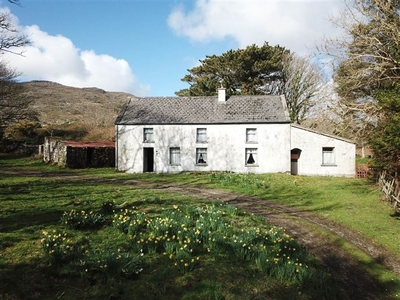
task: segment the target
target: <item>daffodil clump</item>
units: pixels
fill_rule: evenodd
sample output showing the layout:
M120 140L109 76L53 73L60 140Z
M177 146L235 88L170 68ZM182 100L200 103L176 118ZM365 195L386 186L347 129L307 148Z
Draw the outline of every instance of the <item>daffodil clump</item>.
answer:
M80 260L81 265L84 267L84 273L93 273L98 272L104 274L107 279L126 277L132 278L138 276L143 270L143 252L135 253L126 250L120 247L116 248L113 247L109 248L93 249L89 255L88 255L86 260Z
M61 222L62 224L74 229L85 229L98 228L103 226L106 224L107 220L103 214L91 211L88 212L84 210L78 211L73 209L73 210L64 213L61 218Z
M273 227L268 232L261 231L257 228L241 232L239 235L233 237L232 242L232 247L236 256L242 259L255 262L258 268L262 271L266 272L273 277L283 280L298 281L303 282L304 272L308 272L308 265L303 262L309 259L308 255L304 248L299 245L296 241L279 228Z
M304 262L308 258L305 250L290 237L280 229L274 227L268 230L258 228L240 229L235 225L231 218L232 214L237 214L237 210L233 210L231 206L216 202L202 207L186 206L180 207L175 205L170 209L164 209L160 215L150 217L135 209L125 210L115 214L113 220L114 226L128 235L137 248L142 250L146 253L157 253L166 255L182 273L191 272L201 260L201 256L218 254L233 255L245 261L255 263L260 270L279 278L283 277L291 280L297 280L307 266Z
M66 233L58 232L45 232L42 241L42 246L47 256L51 257L53 261L65 262L69 259L74 262L79 257L78 265L88 273L92 271L103 273L107 278L138 275L142 270L142 255L149 254L152 258L166 256L177 269L183 274L193 270L205 260L213 256L235 257L256 266L260 270L275 278L303 283L318 273L313 269L308 267L307 262L311 260L304 249L292 238L281 229L273 227L269 229L249 227L242 223L244 212L240 212L230 205L215 202L198 208L192 205L182 206L173 205L172 207L160 209L159 214L147 214L134 207L115 212L110 221L98 213L72 210L61 218L63 224L72 229L94 228L98 219L103 226L111 223L113 228L124 234L118 238L124 240L128 250L123 250L117 245L110 245L91 249L88 244L85 251L75 246L76 242L69 238Z
M58 265L81 257L83 253L87 251L87 247L86 242L82 240L78 241L74 240L65 232L55 230L47 231L43 230L42 233L41 245L44 252L50 263Z

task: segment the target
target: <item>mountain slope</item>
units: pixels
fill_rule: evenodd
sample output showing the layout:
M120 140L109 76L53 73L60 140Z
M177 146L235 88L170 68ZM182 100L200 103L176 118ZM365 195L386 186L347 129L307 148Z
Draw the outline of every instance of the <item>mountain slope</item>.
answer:
M133 95L121 92L107 92L101 89L95 88L78 88L66 86L57 83L46 81L33 81L21 83L25 88L25 93L34 101L32 107L38 112L40 123L44 125L58 125L76 123L82 123L105 126L112 126L117 115L122 107Z

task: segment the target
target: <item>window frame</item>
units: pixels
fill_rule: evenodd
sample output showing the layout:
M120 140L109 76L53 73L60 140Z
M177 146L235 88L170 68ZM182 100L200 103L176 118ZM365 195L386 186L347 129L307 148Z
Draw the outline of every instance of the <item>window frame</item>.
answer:
M152 127L144 127L143 130L143 142L146 143L154 143L154 128ZM146 139L147 136L151 137L148 139ZM151 131L151 133L147 132L145 131Z
M181 151L180 147L170 147L169 150L169 164L175 166L180 166L181 164Z
M253 144L254 144L258 143L257 132L257 128L246 128L246 143ZM250 137L253 137L254 140L251 140Z
M196 128L196 143L207 143L207 128L206 128L200 127L202 128ZM204 133L201 133L201 131L204 131ZM204 138L199 138L202 137Z
M196 161L196 165L198 165L202 166L207 165L208 159L207 152L207 148L196 148L196 155L195 157ZM200 158L199 155L202 155L202 158L204 162L199 162Z
M254 166L258 166L258 148L245 148L245 166L253 167ZM253 163L249 163L249 161L251 155L254 161Z
M322 147L322 166L334 166L336 165L335 156L335 147Z

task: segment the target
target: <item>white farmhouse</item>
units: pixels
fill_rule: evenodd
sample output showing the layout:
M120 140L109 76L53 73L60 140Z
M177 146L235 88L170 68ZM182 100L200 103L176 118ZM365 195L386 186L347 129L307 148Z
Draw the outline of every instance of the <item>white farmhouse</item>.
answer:
M284 96L234 96L226 97L225 89L219 89L219 96L185 97L160 97L132 98L120 113L116 120L116 170L134 173L148 172L167 173L190 171L225 171L241 173L274 173L278 172L305 175L355 176L355 143L335 137L319 134L291 124Z

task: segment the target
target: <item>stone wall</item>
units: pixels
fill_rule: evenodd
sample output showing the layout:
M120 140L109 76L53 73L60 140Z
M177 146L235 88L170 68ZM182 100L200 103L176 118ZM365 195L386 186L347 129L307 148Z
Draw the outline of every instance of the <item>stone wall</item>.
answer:
M45 140L43 148L43 158L44 162L49 163L53 163L61 166L65 166L66 164L67 152L67 147L61 140L56 138L46 137Z

